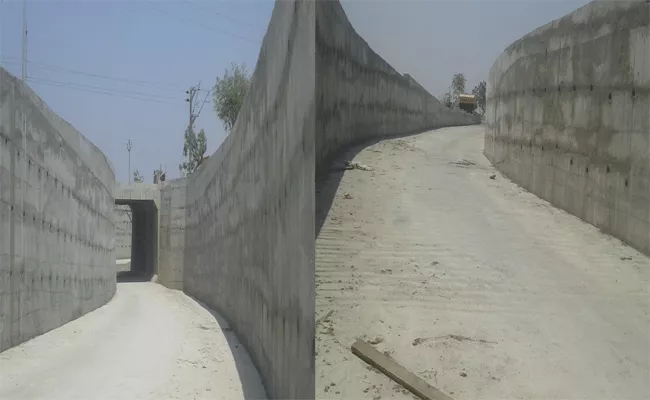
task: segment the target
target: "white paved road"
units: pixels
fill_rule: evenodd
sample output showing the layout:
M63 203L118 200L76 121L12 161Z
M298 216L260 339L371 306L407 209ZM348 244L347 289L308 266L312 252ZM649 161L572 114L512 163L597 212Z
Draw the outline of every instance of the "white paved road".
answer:
M169 290L155 283L120 283L115 297L106 305L74 321L0 354L0 400L96 400L221 399L265 398L264 390L256 370L246 351L223 320L181 292Z
M348 349L357 337L365 337L406 367L456 399L650 399L649 259L613 238L514 185L495 171L483 155L483 127L447 128L406 138L380 142L361 151L354 159L374 169L346 171L337 189L334 176L320 191L319 199L326 198L329 190L337 192L317 241L317 398L375 399L412 398L386 377L365 367Z

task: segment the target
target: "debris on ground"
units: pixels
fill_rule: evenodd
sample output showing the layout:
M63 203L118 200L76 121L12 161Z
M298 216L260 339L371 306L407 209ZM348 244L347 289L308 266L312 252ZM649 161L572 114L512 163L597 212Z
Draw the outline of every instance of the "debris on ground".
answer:
M496 176L495 174L491 174L489 178L493 180L497 177Z
M497 344L497 342L489 341L482 339L475 339L473 338L460 335L451 334L449 335L439 336L435 338L438 339L452 339L458 341L469 341L482 343L487 344Z
M360 339L351 346L352 353L371 366L375 367L382 373L421 399L434 400L451 400L451 398L442 392L400 365L388 354L381 353L368 343Z
M346 192L347 193L344 193L343 197L346 199L352 199L352 195Z
M467 374L465 372L461 372L459 375L462 377L467 377Z
M366 171L373 171L373 169L369 166L352 161L346 161L346 169L350 170L355 169Z
M380 336L376 336L375 338L371 339L368 340L368 343L374 345L376 345L384 341L384 338Z
M461 166L471 166L476 165L476 163L472 161L464 159L460 159L458 160L450 163L453 164Z

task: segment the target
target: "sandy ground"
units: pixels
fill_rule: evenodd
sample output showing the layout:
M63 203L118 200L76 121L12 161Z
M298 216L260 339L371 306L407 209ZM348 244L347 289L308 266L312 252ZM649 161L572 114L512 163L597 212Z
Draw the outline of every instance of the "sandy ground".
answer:
M224 399L265 398L264 390L257 372L244 348L240 344L224 320L181 292L170 290L153 283L120 283L115 297L106 305L74 321L0 354L0 400L42 400L189 399Z
M316 274L317 278L317 398L373 399L414 398L386 377L369 368L348 350L356 338L364 337L422 378L457 399L650 399L650 299L648 291L650 259L522 189L496 172L483 155L483 127L445 128L406 138L381 142L346 156L375 170L346 170L337 186L341 173L332 173L325 185L318 185L319 213L330 207L326 200L336 193L317 240Z

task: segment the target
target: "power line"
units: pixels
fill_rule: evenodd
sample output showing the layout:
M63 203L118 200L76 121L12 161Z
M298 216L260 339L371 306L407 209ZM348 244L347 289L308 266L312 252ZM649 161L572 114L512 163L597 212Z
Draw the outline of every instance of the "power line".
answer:
M196 8L218 16L236 23L247 26L252 28L257 29L258 27L244 21L239 20L227 15L218 12L209 8L197 5L195 2L191 2L186 0L182 0L186 5L196 7Z
M126 78L121 78L88 72L72 69L65 67L30 60L30 66L48 70L50 70L91 77L115 81L134 84L156 85L165 86L179 90L183 87L181 85L159 82ZM10 63L17 63L18 58L10 56L3 56L3 61Z
M65 82L53 81L43 79L28 77L27 80L33 82L74 90L92 93L128 98L136 100L165 104L177 106L181 105L180 101L177 103L169 101L160 100L153 97L149 97L138 95L133 95L129 93L120 93L110 92L114 89L96 87Z
M235 38L249 42L257 44L261 44L261 42L257 40L242 36L223 30L214 28L210 26L191 19L185 19L185 22L191 22L208 30L226 35ZM168 12L160 8L159 9L156 4L152 9L164 14L173 18L177 18L177 15ZM154 1L144 1L152 5L160 2Z
M37 81L53 83L65 85L69 85L94 90L101 90L114 92L118 94L122 94L142 96L164 100L169 100L173 101L177 99L176 97L163 96L149 93L138 92L134 91L129 91L118 89L102 87L95 86L70 82L55 81L39 78L29 77Z

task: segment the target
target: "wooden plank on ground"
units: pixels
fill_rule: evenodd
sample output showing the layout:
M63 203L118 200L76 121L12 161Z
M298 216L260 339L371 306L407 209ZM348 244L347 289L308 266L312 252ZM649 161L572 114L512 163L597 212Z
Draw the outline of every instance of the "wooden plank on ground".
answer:
M353 353L367 363L376 368L393 380L423 400L452 400L451 398L425 381L403 367L390 357L382 353L366 342L359 339L352 345L351 349Z

